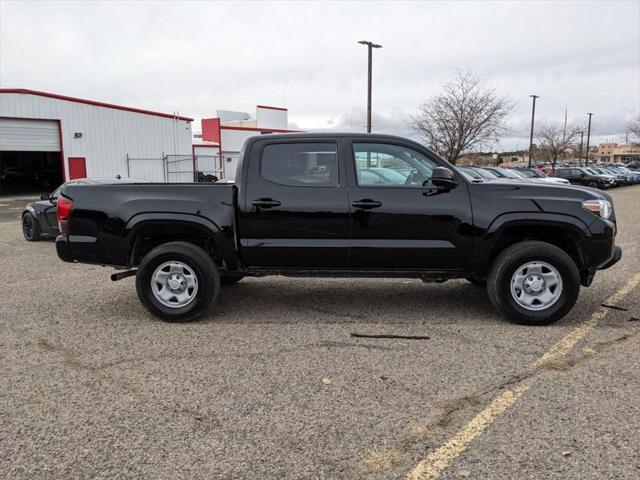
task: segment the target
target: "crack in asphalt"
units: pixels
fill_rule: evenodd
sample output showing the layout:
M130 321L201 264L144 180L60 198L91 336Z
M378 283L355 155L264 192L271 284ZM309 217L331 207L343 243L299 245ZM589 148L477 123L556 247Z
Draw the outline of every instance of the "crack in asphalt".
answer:
M518 385L551 370L556 371L566 371L593 358L605 353L620 344L640 335L640 332L630 332L607 341L599 342L590 348L583 349L583 353L540 365L526 370L518 374L512 375L504 381L492 384L474 393L455 398L434 404L440 411L432 420L421 425L424 435L413 435L409 433L398 442L402 452L405 452L428 439L436 428L443 434L452 426L454 417L460 412L469 407L476 407L483 404L483 397L493 397L498 392ZM404 389L410 393L417 394L417 392L412 392L408 389Z

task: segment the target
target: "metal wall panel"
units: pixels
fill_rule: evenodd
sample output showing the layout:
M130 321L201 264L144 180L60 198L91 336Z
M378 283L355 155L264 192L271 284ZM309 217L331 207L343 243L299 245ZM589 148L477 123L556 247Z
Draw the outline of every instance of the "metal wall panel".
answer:
M278 108L266 108L262 106L258 106L256 112L257 124L257 128L288 129L288 113L286 110Z
M65 178L69 178L68 157L85 157L88 177L110 177L119 174L123 177L127 175L127 153L130 157L161 158L168 154L181 155L190 155L192 142L191 125L189 121L128 111L23 93L0 93L0 117L14 117L28 119L41 119L60 120L61 124L62 147L65 158ZM147 162L136 167L135 176L155 180L163 178L163 169L162 162Z

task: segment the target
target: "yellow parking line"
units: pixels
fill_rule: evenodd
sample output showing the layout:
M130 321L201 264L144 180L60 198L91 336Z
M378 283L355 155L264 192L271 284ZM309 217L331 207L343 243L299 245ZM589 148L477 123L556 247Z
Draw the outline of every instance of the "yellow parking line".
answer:
M486 408L475 417L461 430L435 451L430 454L422 461L407 475L407 479L413 480L434 479L459 455L465 450L467 446L491 424L497 416L512 405L529 387L528 385L521 385L505 391L499 396Z
M490 405L484 409L444 444L421 461L414 468L407 476L406 480L425 480L437 478L444 469L448 467L453 460L460 455L473 440L486 430L499 415L514 404L518 398L531 387L526 384L521 384L505 391L492 401ZM608 311L605 307L599 307L589 320L578 326L554 345L533 364L534 368L538 368L565 355L594 327L607 315ZM633 276L627 284L607 299L606 304L615 304L640 284L640 273Z
M581 324L568 334L552 347L534 363L534 367L539 367L555 360L565 355L595 326L606 316L609 311L607 308L600 306L594 313L590 320ZM640 274L635 274L625 286L610 296L605 303L613 306L631 291L640 284Z

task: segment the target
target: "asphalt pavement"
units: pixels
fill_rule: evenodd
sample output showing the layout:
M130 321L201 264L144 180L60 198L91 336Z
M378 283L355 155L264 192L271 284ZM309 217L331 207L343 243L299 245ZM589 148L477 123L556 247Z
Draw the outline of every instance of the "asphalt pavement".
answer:
M300 478L319 479L404 478L427 460L437 467L435 478L548 479L637 479L640 473L640 288L626 288L640 272L640 185L613 190L619 229L617 242L624 250L622 262L597 275L591 288L583 288L575 309L560 322L543 328L510 324L494 312L484 290L461 280L432 285L413 280L248 278L223 290L216 305L203 320L190 324L168 324L151 317L137 300L133 278L111 283L109 268L62 263L51 241L28 243L21 236L18 208L24 200L0 199L0 276L3 290L0 313L0 478L196 478L229 479ZM569 348L546 364L535 363L561 341ZM425 336L421 339L360 338L351 334ZM490 407L514 388L519 397L496 409ZM617 292L616 309L600 307ZM441 449L453 441L458 447L453 456Z

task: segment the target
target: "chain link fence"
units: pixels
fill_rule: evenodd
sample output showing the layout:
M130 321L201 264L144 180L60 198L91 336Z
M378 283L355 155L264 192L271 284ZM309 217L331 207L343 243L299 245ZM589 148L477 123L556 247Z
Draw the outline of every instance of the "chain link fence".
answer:
M160 157L134 157L127 155L127 177L136 178L161 183L212 182L224 178L223 158L217 155L194 155L189 154L179 155L167 154Z
M130 178L142 179L154 182L159 182L163 183L167 181L165 160L165 156L157 157L133 157L127 154L127 176Z
M217 155L196 155L193 160L194 166L194 181L198 182L215 181L224 178L223 158Z

